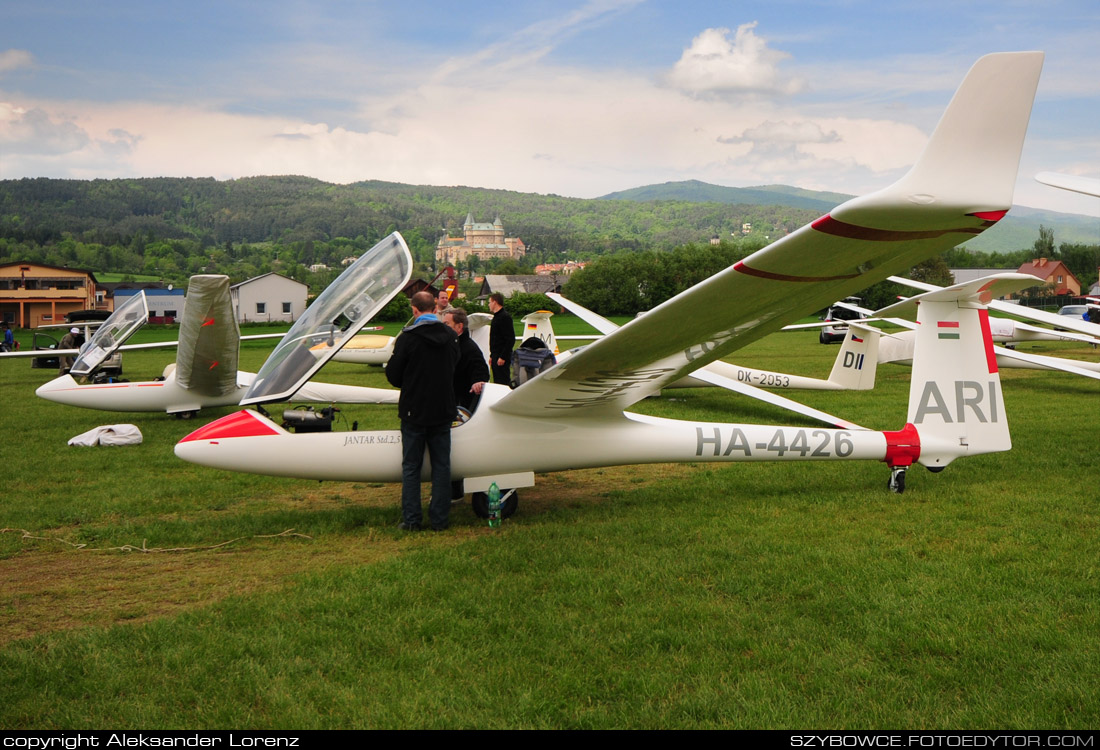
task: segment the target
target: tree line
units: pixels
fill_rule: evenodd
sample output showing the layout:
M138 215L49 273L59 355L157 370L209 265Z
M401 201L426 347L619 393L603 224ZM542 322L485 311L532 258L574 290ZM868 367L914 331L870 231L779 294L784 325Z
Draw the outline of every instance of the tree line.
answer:
M501 216L507 235L522 237L529 251L523 260L469 260L459 265L460 276L471 277L476 273L531 273L537 263L580 259L592 262L568 282L565 293L603 314L632 314L650 308L818 216L814 209L674 201L588 200L475 188L419 186L373 181L338 186L310 178L289 176L218 181L211 178L161 178L77 181L40 178L0 181L0 263L27 261L154 278L181 285L195 273L223 273L236 283L272 270L308 284L316 294L342 272L344 259L357 256L394 230L401 231L413 253L421 278L435 275L434 249L443 233L459 234L468 212L481 222ZM1052 231L1043 226L1033 247L1010 253L979 253L955 247L912 273L936 284L951 279L946 267L990 267L1012 269L1037 256L1063 261L1085 286L1097 281L1100 245L1056 244ZM891 285L877 285L863 294L868 307L887 302L901 290ZM740 235L744 223L752 223L752 234ZM472 292L472 282L465 281L463 291Z

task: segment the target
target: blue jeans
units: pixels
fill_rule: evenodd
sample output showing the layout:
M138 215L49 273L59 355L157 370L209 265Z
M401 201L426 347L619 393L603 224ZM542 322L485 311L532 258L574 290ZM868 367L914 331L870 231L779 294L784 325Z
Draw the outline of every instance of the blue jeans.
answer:
M432 528L442 528L448 525L451 502L450 467L450 424L432 427L413 425L403 421L401 425L403 462L402 501L402 517L405 524L418 525L422 524L422 510L420 492L422 466L426 447L429 454L431 465L431 499L429 507L429 517Z

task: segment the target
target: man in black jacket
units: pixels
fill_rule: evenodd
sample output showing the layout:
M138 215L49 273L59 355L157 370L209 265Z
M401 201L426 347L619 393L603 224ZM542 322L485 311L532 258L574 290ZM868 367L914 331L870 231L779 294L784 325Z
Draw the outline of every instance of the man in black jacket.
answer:
M429 516L432 530L443 530L449 526L450 498L450 431L456 412L453 384L455 369L459 359L459 347L455 333L434 315L435 301L430 293L420 291L411 298L414 320L396 339L393 353L385 369L387 378L392 385L401 389L398 406L401 421L403 468L402 497L402 521L398 527L407 530L419 530L422 519L420 492L421 470L426 447L430 457L432 488Z
M489 378L489 371L482 351L471 338L468 329L468 315L463 308L448 307L442 314L443 322L455 332L458 338L460 354L454 377L454 394L458 405L471 411Z
M509 385L511 380L510 366L515 340L515 333L512 319L509 313L503 308L503 295L499 292L493 292L489 297L489 308L493 316L490 328L490 363L494 383Z

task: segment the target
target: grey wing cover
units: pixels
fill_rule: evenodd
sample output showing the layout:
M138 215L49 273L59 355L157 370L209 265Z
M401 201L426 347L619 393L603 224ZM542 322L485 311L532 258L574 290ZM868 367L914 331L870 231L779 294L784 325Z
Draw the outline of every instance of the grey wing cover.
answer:
M175 378L180 385L203 395L218 396L227 394L236 389L240 335L231 300L229 278L223 275L195 275L189 282L184 313L180 326L180 335Z

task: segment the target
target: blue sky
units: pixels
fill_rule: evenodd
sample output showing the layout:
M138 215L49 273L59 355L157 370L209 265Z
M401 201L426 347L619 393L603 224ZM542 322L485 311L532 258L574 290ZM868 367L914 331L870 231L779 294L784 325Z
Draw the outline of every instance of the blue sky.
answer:
M0 179L47 177L213 176L220 179L263 174L303 174L334 182L379 179L421 184L466 185L588 197L655 182L692 179L733 186L779 183L856 194L886 186L913 162L969 65L986 52L1038 49L1048 53L1016 187L1017 204L1100 216L1100 200L1055 190L1031 179L1040 170L1100 177L1100 6L1095 0L987 1L707 2L700 0L567 0L515 2L289 2L65 2L0 4Z

